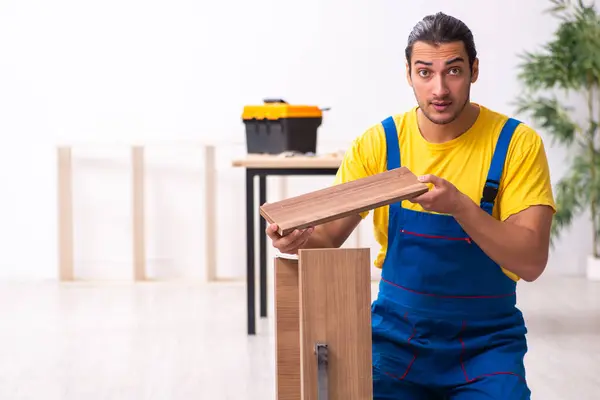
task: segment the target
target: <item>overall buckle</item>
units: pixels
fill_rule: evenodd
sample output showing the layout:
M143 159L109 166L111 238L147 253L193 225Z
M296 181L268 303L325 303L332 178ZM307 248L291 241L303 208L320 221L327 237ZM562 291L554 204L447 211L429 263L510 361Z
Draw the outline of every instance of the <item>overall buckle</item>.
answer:
M499 182L494 180L490 180L488 179L484 187L481 201L484 203L494 204L494 202L497 196L499 189Z

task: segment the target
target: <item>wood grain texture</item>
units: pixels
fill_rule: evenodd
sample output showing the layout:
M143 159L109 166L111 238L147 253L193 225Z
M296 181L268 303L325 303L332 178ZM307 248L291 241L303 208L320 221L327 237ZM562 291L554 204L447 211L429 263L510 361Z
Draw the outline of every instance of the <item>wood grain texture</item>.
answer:
M275 332L276 354L276 400L301 400L300 363L300 314L299 291L299 279L298 260L275 258Z
M372 400L372 354L370 250L366 249L308 249L299 251L300 313L300 348L302 391L302 400L317 400L317 366L314 346L318 342L325 343L328 347L329 400Z
M279 235L286 235L294 230L314 226L350 215L373 209L396 202L412 198L424 193L428 190L427 185L418 181L417 177L406 166L342 184L336 185L273 203L266 203L260 206L260 214L267 222L277 224Z

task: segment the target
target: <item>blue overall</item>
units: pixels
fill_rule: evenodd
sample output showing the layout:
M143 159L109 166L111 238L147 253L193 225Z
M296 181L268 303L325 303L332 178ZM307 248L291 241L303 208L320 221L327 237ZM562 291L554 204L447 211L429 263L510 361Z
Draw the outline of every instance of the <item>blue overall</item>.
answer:
M459 400L476 399L519 400L530 398L530 392L526 383L523 359L527 350L525 322L516 305L516 282L504 274L500 267L474 243L452 216L420 212L403 208L401 203L394 203L389 210L388 250L383 264L378 296L372 306L373 352L373 383L375 400L392 399L420 400L443 399ZM519 121L510 118L503 128L497 142L482 196L481 207L491 215L511 137ZM387 170L401 167L397 130L392 118L382 121L385 129L387 148Z

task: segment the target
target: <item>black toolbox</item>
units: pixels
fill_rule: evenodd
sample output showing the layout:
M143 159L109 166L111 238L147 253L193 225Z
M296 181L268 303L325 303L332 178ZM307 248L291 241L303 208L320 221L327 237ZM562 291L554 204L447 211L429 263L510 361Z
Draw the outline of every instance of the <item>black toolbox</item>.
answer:
M285 152L316 153L317 141L317 132L322 122L322 109L316 106L292 105L281 99L265 99L263 105L253 105L245 106L242 118L246 129L246 136L247 152L251 154L279 154Z

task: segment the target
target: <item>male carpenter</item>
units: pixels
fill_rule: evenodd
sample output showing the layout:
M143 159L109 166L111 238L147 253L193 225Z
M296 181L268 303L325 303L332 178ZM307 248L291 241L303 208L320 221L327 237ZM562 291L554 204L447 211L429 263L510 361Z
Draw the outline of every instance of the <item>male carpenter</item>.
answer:
M415 94L417 105L406 112L392 116L373 126L355 140L345 156L336 178L336 185L405 165L431 187L430 191L413 200L374 209L374 234L381 248L375 263L383 270L378 296L372 307L374 399L491 399L506 400L530 398L523 361L527 350L525 322L516 304L516 285L518 280L533 281L543 273L548 259L550 227L555 208L547 159L542 141L534 130L522 123L470 100L470 87L478 79L479 67L472 33L463 22L443 13L424 17L411 31L406 49L407 79ZM267 232L276 248L285 253L294 253L301 248L340 247L367 213L363 213L279 237L274 226L268 226Z

